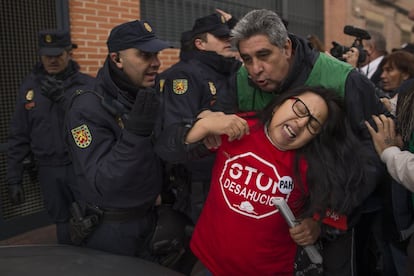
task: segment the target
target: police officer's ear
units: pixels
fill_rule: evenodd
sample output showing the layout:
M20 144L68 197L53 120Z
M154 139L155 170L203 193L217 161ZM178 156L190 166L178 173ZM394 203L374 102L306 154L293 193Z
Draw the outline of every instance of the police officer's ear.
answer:
M206 50L205 43L206 41L201 38L198 38L194 39L194 46L197 48L195 49L202 50Z
M113 52L115 53L110 53L110 57L112 61L116 64L118 68L122 68L122 61L121 63L122 59L120 57L119 53L117 53Z
M70 59L73 59L73 51L72 50L68 50L67 52Z

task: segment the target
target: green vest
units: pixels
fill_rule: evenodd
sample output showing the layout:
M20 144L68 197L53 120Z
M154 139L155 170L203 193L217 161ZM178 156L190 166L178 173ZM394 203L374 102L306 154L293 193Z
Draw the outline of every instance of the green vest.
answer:
M320 53L307 80L305 81L304 85L309 86L321 86L327 88L333 89L343 97L345 90L345 82L349 73L353 68L352 66L344 62L338 60L323 53ZM248 81L248 73L245 67L243 65L237 73L237 83L238 105L240 111L255 111L263 109L274 97L275 93L266 92L250 85Z

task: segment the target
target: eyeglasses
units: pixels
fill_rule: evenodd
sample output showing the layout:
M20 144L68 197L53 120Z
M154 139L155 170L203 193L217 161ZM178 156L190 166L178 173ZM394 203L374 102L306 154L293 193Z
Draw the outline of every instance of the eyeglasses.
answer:
M298 98L296 97L292 97L291 99L295 100L293 104L292 105L292 109L296 116L300 118L309 117L309 119L306 126L309 132L313 135L314 135L318 134L322 127L322 124L312 115L311 114L308 108L304 102Z

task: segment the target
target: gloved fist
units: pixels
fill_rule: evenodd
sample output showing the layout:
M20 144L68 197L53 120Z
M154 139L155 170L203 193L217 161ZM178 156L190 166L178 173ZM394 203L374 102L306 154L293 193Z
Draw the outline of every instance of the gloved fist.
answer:
M142 136L149 136L153 131L156 120L159 112L158 107L159 109L160 102L159 95L154 88L145 88L138 91L134 104L129 114L129 118L125 123L125 129L137 135Z
M12 184L14 185L9 185L8 188L9 198L12 203L12 204L16 205L24 203L25 199L23 188L21 184Z
M47 75L41 82L41 94L48 98L52 101L54 102L58 102L63 99L64 90L63 81L55 78L53 76Z

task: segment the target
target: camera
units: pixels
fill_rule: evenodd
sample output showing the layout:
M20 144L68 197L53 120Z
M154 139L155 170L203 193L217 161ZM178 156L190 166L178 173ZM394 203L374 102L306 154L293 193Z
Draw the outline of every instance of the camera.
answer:
M358 63L358 64L362 63L366 60L367 54L365 50L363 49L362 40L364 39L368 41L371 37L367 31L365 30L348 25L347 24L344 28L343 32L348 35L356 37L353 43L350 47L344 46L340 44L335 41L332 42L333 47L330 50L331 55L335 57L340 60L345 61L343 57L342 56L353 47L357 48L359 52Z

